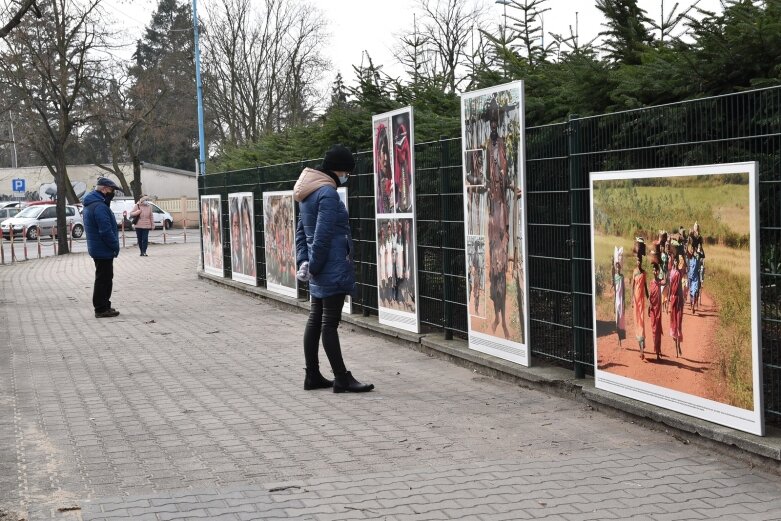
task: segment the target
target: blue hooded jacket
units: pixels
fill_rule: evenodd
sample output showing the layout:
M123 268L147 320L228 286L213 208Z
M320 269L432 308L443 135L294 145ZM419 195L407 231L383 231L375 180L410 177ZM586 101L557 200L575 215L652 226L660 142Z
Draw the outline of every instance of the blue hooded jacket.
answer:
M352 294L355 286L355 272L352 256L352 242L347 211L336 190L336 182L328 175L317 170L307 168L301 174L294 188L294 199L300 203L300 210L296 233L296 260L299 267L303 261L308 261L311 278L309 282L310 294L316 298L323 298L340 294Z
M85 230L89 255L94 259L112 259L118 256L120 249L116 220L107 201L102 193L95 190L85 196L84 201L83 219Z

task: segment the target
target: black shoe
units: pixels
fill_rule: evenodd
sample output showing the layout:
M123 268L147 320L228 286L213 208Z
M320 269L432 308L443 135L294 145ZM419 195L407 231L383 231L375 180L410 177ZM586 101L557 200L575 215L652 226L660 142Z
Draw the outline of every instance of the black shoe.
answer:
M335 378L333 385L333 393L356 392L368 392L374 389L374 384L363 384L356 380L348 370L342 375Z
M95 312L95 317L98 318L109 318L118 316L120 313L119 311L113 308L100 312Z
M334 383L332 380L329 380L322 375L318 369L313 370L307 370L305 379L304 384L304 390L313 390L327 388L332 388Z

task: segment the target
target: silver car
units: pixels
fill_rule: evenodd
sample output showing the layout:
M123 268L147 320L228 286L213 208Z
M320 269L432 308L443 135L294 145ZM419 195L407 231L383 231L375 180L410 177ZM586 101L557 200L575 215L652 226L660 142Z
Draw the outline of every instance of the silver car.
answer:
M25 208L15 216L0 223L0 231L4 238L10 238L11 232L15 236L21 236L25 229L28 240L35 240L40 236L51 235L56 225L56 205L34 205ZM69 205L65 207L67 225L72 228L72 236L77 239L82 237L84 233L84 228L81 214L76 206Z

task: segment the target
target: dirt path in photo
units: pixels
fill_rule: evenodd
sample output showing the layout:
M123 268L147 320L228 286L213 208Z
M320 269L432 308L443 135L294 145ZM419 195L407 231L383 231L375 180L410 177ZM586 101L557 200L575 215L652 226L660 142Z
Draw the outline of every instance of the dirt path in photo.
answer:
M723 403L724 399L718 392L711 373L715 356L714 338L718 323L718 306L710 294L703 291L701 304L697 311L696 316L692 314L688 301L684 306L682 354L680 358L676 357L675 345L669 334L669 314L662 313L662 328L661 359L657 360L654 352L649 318L646 315L646 337L645 360L641 359L639 346L634 334L635 324L633 311L628 307L626 311L626 323L627 337L619 348L618 338L611 323L609 334L598 337L598 365L600 369L611 373Z

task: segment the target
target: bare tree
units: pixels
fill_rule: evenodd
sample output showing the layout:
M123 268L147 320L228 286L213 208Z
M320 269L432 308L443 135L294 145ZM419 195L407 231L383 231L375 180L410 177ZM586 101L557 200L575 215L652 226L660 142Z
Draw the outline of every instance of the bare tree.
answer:
M66 200L77 202L66 169L66 152L76 127L89 121L90 90L103 65L97 52L107 47L107 35L102 29L103 14L100 8L101 0L85 0L81 2L66 0L37 0L42 19L32 24L25 18L9 36L0 42L0 74L7 90L19 109L29 141L53 175L57 185L57 225L59 230L66 230L65 209ZM59 250L60 254L69 252L66 233L59 233Z
M289 125L301 123L309 117L316 93L312 89L329 65L321 54L322 42L325 37L323 18L314 6L289 0L263 0L260 10L253 10L251 0L220 0L207 11L204 35L203 57L205 89L208 93L207 106L216 121L218 133L224 145L234 145L256 141L265 133L278 131Z
M42 16L40 11L36 3L37 0L14 0L5 6L5 11L10 14L13 13L8 21L2 26L0 26L0 38L5 38L14 28L20 24L22 19L28 11L32 11L36 18L40 19ZM11 8L16 6L16 12Z
M143 193L141 177L141 154L143 141L149 128L159 125L156 115L156 109L167 93L165 89L150 88L150 83L141 81L132 84L129 75L125 72L113 77L104 82L101 88L100 103L93 126L104 142L109 144L110 166L97 162L97 166L117 176L125 194L132 194L137 201ZM132 180L128 183L120 164L121 160L129 160L132 165Z
M467 0L418 0L419 15L415 16L412 33L400 35L401 44L396 50L396 58L407 67L415 82L419 79L439 81L446 92L456 92L467 77L465 71L473 60L473 30L480 26L480 11L476 5L467 5Z

